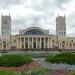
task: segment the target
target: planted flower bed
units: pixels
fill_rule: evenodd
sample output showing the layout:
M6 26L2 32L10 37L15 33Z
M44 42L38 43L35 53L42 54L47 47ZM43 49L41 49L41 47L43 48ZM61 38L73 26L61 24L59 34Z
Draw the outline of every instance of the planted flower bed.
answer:
M16 67L26 64L28 64L32 62L32 61L31 57L27 56L28 55L15 54L14 55L12 54L10 55L4 55L0 56L0 66L1 66L14 67L12 66Z
M26 75L47 75L45 74L49 72L49 74L50 74L49 70L44 68L32 68L34 69L30 69L24 72L23 74Z
M44 60L47 62L56 63L60 63L73 64L75 65L75 54L68 52L64 52L56 55L49 56Z

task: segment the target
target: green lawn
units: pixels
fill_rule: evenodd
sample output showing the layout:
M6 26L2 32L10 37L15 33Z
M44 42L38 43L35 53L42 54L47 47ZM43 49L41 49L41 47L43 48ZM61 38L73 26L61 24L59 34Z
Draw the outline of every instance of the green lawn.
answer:
M8 71L0 71L0 75L21 75L21 73L20 72L16 72Z
M34 69L30 69L22 73L21 72L17 72L7 71L0 70L0 75L43 75L48 72L50 71L48 69L40 68L36 68Z
M75 75L75 71L72 72L67 75Z

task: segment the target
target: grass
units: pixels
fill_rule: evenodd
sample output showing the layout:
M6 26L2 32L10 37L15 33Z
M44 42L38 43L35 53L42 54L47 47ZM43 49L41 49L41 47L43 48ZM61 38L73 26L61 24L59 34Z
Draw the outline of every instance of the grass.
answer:
M75 75L75 72L72 72L67 75Z
M50 71L50 70L42 68L32 68L34 69L30 69L24 72L19 72L7 71L0 70L0 75L43 75L48 72Z
M21 75L21 73L20 72L16 72L8 71L0 71L0 75Z

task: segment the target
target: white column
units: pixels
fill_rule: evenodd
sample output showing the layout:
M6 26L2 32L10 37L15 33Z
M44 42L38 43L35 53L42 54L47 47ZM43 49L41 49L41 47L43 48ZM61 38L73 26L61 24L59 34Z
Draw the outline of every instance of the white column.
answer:
M40 50L41 48L41 36L40 38Z
M36 50L37 48L37 40L38 38L36 36Z
M51 41L50 40L51 40L49 36L49 47L50 49L51 47Z
M51 47L49 48L52 48L52 39L50 39L50 43Z
M18 45L19 45L18 41L19 41L17 36L17 48L18 50Z
M24 38L24 50L25 48L25 36Z
M45 37L44 40L44 50L45 48L45 43L46 45L45 41Z
M2 50L3 48L3 40L2 42Z
M21 41L21 36L20 39L20 50L21 48L21 44L22 46Z
M64 50L66 46L66 41L64 44Z
M46 48L49 48L49 38L48 36L47 43L48 47Z
M33 48L33 36L32 38L32 50Z
M29 36L28 39L28 50L30 48L29 41Z

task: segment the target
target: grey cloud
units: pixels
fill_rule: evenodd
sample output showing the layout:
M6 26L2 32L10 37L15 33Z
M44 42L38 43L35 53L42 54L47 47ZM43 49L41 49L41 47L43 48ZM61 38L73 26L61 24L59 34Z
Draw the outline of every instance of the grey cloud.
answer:
M23 18L19 19L16 19L12 21L13 25L17 25L16 26L20 25L24 25L25 24L23 23L27 21Z
M67 21L69 28L75 28L75 11L73 12L72 13L72 14L67 17Z
M19 29L25 28L23 27L27 25L24 23L26 21L23 19L18 19L20 20L15 19L17 20L12 21L12 34L16 34L19 33Z
M31 7L33 9L37 11L49 11L54 9L52 9L54 6L54 0L32 0Z
M52 18L50 17L53 17L53 13L44 13L43 15L37 14L31 14L30 16L23 18L25 17L20 17L15 19L15 20L12 21L13 24L11 24L15 26L12 28L12 31L17 31L17 33L19 29L22 29L27 28L33 26L42 27L44 29L49 29L50 31L50 33L54 33L55 31L54 32L55 28L54 30L55 27L53 26L55 26L53 22L54 22L56 21ZM14 29L17 28L16 30ZM50 30L52 30L53 28L53 31ZM35 13L36 13L36 12L35 11Z
M17 19L12 21L13 25L16 26L14 25L19 26L20 29L22 26L22 28L26 27L27 29L27 27L35 25L37 23L39 23L40 18L35 16L31 16L33 17L23 18Z
M2 8L6 9L11 6L16 5L17 5L21 4L23 0L0 0L0 8L4 9ZM27 0L25 0L25 1L26 1Z
M31 0L29 1L31 1L30 5L27 3L25 3L30 0L28 0L1 0L0 3L0 9L6 9L10 7L10 9L8 9L8 12L11 8L13 11L12 7L15 7L15 5L20 6L20 4L23 5L23 3L25 7L23 8L28 8L32 11L27 13L29 13L29 15L25 17L26 16L22 16L21 18L21 15L18 19L17 17L13 20L12 21L12 32L14 33L19 32L19 29L27 28L31 26L35 26L45 28L49 28L50 32L51 33L55 33L55 17L56 19L55 14L57 10L57 8L59 8L63 9L62 4L66 4L71 0ZM71 27L71 32L70 30L71 34L74 30L75 26L74 27L75 21L74 22L75 19L74 14L72 14L72 16L71 14L69 18L68 16L67 23L68 21L67 26L68 28L67 33ZM69 32L68 34L70 34Z
M71 0L55 0L55 5L59 8L63 8L62 5L62 4L67 3Z
M35 26L44 28L46 25L46 28L49 24L49 22L47 23L46 21L47 17L43 17L38 15L31 15L31 16L24 18L20 17L18 20L18 18L12 21L12 31L18 31L20 29L29 28L27 27ZM16 28L18 29L15 29Z
M75 13L74 15L75 12L75 11L73 12L71 12L73 13L68 16L67 17L67 36L75 37Z

